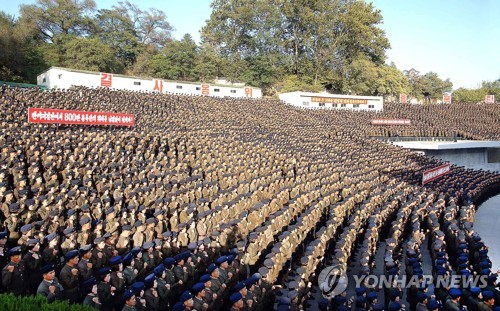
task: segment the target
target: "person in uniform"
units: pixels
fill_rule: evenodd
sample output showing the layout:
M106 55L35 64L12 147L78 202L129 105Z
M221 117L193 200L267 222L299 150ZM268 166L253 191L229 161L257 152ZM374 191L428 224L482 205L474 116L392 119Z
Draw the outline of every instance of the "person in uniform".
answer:
M191 290L194 296L193 299L193 309L199 311L207 311L209 306L204 300L205 292L205 287L204 283L196 283Z
M47 265L39 269L43 276L43 280L39 285L37 289L36 293L47 297L48 301L52 302L55 300L62 300L62 291L64 290L57 277L55 277L55 270L53 265Z
M66 263L61 270L60 275L60 282L64 289L63 294L63 298L69 300L73 303L81 303L81 297L79 277L77 265L79 260L77 250L72 250L68 251L65 257Z
M160 299L157 290L157 284L156 277L154 273L152 273L145 278L144 282L146 290L145 291L144 295L146 302L146 306L147 310L159 311L160 305Z
M229 297L231 304L231 306L230 311L237 311L244 310L244 304L242 295L238 292L234 293Z
M449 291L449 297L446 301L445 306L445 310L448 311L460 311L461 309L460 302L461 294L462 294L460 289L456 288L451 288Z
M123 307L122 311L137 311L136 306L136 297L133 291L134 290L128 289L123 294L123 299L125 303L124 307Z
M21 246L17 246L7 251L7 257L9 257L9 262L2 270L2 284L5 292L12 293L16 295L26 295L26 282L27 276L26 276L24 264L21 260L22 257L21 252Z
M79 249L80 259L77 265L77 266L82 283L83 282L87 281L89 279L93 276L92 269L92 264L90 260L92 256L92 248L90 244L86 245Z
M29 294L35 294L42 278L40 270L42 264L42 260L39 254L39 239L28 239L26 246L28 248L28 252L25 255L22 260L24 264L26 271L26 275L28 279L27 289Z
M83 301L83 305L87 305L99 310L100 310L101 306L101 304L98 296L97 287L97 281L95 277L92 277L88 279L82 284L85 294L86 292L86 295Z
M104 268L99 269L98 273L101 280L98 285L97 290L98 296L101 303L101 310L105 311L109 311L113 310L114 306L114 297L116 288L112 287L110 283L111 272L111 268L107 267L102 267Z

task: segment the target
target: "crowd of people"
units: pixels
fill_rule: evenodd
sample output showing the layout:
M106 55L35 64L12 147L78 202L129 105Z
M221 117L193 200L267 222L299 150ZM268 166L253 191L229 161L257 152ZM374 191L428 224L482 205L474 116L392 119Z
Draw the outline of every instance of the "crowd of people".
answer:
M436 181L421 186L422 171L441 165L439 160L425 157L369 137L391 134L395 131L411 136L450 136L450 129L456 129L463 138L498 139L500 108L490 105L480 105L469 108L433 105L417 107L389 104L382 113L298 109L274 100L261 100L184 96L75 87L69 90L42 91L35 89L5 88L0 96L0 204L0 262L2 270L2 291L22 295L44 295L51 301L65 299L104 310L296 310L311 308L342 310L401 310L402 288L386 288L384 293L363 287L356 289L356 297L351 303L345 292L328 300L315 298L314 288L322 268L334 264L347 274L356 248L362 247L363 275L373 273L375 255L379 241L386 241L384 272L389 275L408 274L421 275L421 247L427 235L434 264L433 273L485 274L491 282L482 291L481 307L498 305L498 290L485 245L472 227L475 205L500 190L500 174L453 166L450 173ZM27 107L127 113L135 114L136 126L127 127L31 124L27 122ZM406 294L412 309L437 307L452 310L468 303L453 297L472 292L472 288L454 288L431 297L426 294L428 283ZM383 128L370 125L370 120L379 117L409 118L414 123L408 128Z

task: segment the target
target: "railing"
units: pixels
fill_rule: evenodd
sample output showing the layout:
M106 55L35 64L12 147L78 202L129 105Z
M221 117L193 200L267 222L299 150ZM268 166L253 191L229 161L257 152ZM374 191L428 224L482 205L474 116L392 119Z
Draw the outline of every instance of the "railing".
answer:
M371 138L373 138L384 141L391 142L397 142L418 141L453 141L456 139L452 137L410 137L406 136L402 137L391 137L375 136L371 136ZM458 140L464 140L464 138L456 138L457 141Z

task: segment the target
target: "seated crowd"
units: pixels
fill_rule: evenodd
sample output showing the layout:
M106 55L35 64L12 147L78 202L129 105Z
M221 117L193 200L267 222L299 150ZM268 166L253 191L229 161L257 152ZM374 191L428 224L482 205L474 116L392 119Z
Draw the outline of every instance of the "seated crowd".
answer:
M276 101L182 96L77 87L70 90L5 89L0 96L0 264L3 272L0 291L23 295L45 295L50 301L65 299L104 310L317 310L401 310L404 290L395 286L380 291L366 287L356 288L356 297L350 302L345 291L329 300L317 298L318 273L326 266L337 265L343 273L349 273L355 251L361 248L362 275L374 273L376 251L384 251L384 275L417 275L423 282L404 294L412 309L423 310L496 307L500 304L499 294L487 247L473 228L475 206L500 190L500 174L452 166L451 173L422 187L421 172L440 165L440 161L370 138L400 134L410 136L452 136L455 129L461 137L477 139L500 139L500 108L491 105L463 106L418 106L388 104L382 113L298 109ZM26 121L28 107L128 113L135 114L136 126L123 127L31 124ZM484 275L489 279L487 288L434 289L432 297L423 278L421 247L428 247L433 264L432 275ZM370 124L371 118L411 118L410 127L378 127ZM378 249L379 242L385 242L385 249Z

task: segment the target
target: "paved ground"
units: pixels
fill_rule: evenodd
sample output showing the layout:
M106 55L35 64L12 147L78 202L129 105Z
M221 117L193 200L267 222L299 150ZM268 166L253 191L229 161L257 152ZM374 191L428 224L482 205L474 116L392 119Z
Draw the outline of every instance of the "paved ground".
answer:
M498 195L489 199L480 206L477 211L474 225L474 229L478 232L489 248L489 256L493 266L491 270L494 271L500 270L500 241L499 237L500 225L500 195Z

